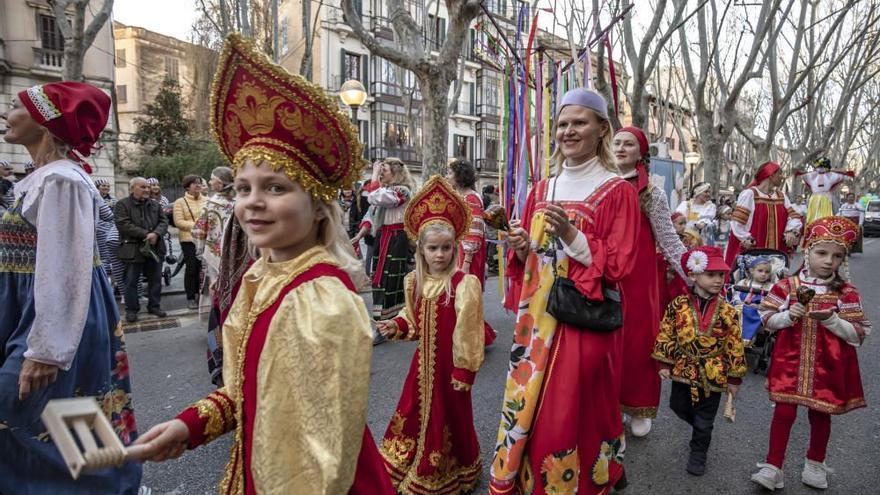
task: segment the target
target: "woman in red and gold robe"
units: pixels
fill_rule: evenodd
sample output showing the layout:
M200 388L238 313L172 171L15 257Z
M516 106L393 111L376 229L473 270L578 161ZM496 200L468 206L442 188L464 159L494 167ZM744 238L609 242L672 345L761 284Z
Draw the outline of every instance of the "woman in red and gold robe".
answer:
M360 173L360 145L348 119L319 88L269 62L254 46L234 33L226 41L215 77L211 122L220 148L235 170L236 203L234 211L251 244L263 254L245 273L223 326L223 387L181 412L176 419L156 426L140 438L143 460L164 461L231 431L235 434L220 493L240 495L265 494L391 494L395 493L373 439L365 425L372 343L371 320L351 278L364 275L341 224L341 211L335 199L339 189L349 188ZM251 102L260 102L254 115Z
M571 278L580 294L596 302L608 297L633 267L639 233L639 206L635 189L617 175L611 156L611 130L607 118L607 104L599 94L580 88L564 94L556 126L558 177L540 181L529 193L520 221L511 222L508 270L518 313L489 488L491 494L550 494L554 493L605 494L625 483L620 451L623 428L619 403L621 330L604 333L559 323L547 311L547 296L554 281L553 254L560 276Z
M456 269L457 245L470 227L470 212L468 206L440 176L434 176L411 201L404 218L407 233L416 244L416 269L405 278L406 307L395 318L378 324L381 333L392 339L418 340L419 344L403 387L399 403L381 444L381 453L399 494L456 494L470 491L477 482L481 471L480 451L473 420L470 389L484 357L482 290L478 278ZM450 248L438 260L431 247Z

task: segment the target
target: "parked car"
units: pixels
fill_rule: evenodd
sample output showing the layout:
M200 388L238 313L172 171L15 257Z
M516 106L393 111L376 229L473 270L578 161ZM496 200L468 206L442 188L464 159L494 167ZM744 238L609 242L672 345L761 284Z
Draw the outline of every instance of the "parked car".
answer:
M880 200L872 200L867 205L865 211L865 215L863 227L865 236L868 237L876 235L880 235Z

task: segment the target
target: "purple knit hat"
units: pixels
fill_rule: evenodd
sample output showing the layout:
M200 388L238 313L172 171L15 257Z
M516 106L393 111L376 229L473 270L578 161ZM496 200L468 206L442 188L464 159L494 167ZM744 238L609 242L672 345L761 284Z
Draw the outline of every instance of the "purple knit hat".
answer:
M607 107L606 100L599 94L591 90L584 88L575 88L565 93L561 99L557 109L560 111L566 106L573 105L584 107L592 110L598 114L604 120L608 120Z

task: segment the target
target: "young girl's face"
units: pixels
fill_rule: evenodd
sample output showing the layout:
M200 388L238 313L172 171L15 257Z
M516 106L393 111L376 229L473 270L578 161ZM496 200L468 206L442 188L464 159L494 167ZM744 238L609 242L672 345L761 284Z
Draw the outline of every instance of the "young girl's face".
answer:
M753 280L760 283L765 283L769 281L772 273L771 265L767 263L762 263L752 268L751 273Z
M257 247L268 251L270 260L276 262L290 260L317 244L318 225L323 215L309 194L303 190L299 183L291 181L284 173L275 171L265 164L254 165L249 159L237 173L234 184L237 195L234 208L235 214L247 234L250 241Z
M844 247L832 242L819 242L810 247L808 255L809 269L809 274L814 277L821 278L829 278L832 274L836 273L845 258L846 252Z
M672 221L677 234L680 235L684 232L687 221L685 217L681 216Z
M447 271L452 261L454 252L457 247L452 233L446 230L427 232L420 243L422 252L431 274L438 275Z

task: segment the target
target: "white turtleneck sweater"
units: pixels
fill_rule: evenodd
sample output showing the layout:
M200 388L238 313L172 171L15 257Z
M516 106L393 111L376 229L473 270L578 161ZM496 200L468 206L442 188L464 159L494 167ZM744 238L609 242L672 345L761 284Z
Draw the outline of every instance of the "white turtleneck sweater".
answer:
M597 156L585 162L571 167L566 161L559 176L550 180L547 201L584 201L600 186L608 180L617 177L616 173L605 169L599 161ZM570 245L565 245L563 250L566 255L574 259L585 266L589 266L592 261L589 245L583 232L578 231L577 236Z

